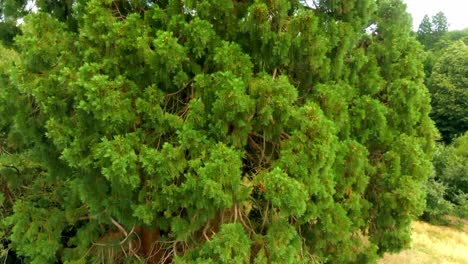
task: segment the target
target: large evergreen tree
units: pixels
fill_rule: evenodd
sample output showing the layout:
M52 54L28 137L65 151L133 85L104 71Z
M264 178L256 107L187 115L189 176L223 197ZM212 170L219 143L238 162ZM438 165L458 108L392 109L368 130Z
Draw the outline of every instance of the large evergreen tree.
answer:
M373 263L378 254L399 250L409 244L409 222L422 212L424 194L421 187L429 174L434 131L429 115L429 97L423 82L421 47L411 35L411 20L401 0L315 1L313 8L305 8L301 1L272 0L264 1L199 0L133 1L92 0L71 2L74 12L62 17L48 10L26 17L15 43L17 51L1 48L1 54L7 58L0 66L0 107L1 123L0 184L2 213L1 232L5 246L31 263L87 263L107 261L111 263L167 263Z

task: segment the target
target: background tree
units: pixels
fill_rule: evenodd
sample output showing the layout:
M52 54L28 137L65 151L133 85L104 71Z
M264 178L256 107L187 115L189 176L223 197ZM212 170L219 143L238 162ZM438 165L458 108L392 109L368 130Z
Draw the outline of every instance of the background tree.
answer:
M468 81L465 76L468 76L468 46L462 42L458 41L448 48L443 54L437 62L434 68L429 85L432 96L432 116L445 142L449 142L454 138L462 134L468 130Z
M427 15L421 23L418 33L418 39L425 47L427 56L424 63L425 82L431 92L433 110L432 115L443 137L444 142L440 143L433 161L435 168L434 174L426 185L427 192L427 206L422 219L437 224L448 224L447 215L455 215L466 218L466 213L467 193L456 186L464 186L463 180L466 174L461 168L466 167L466 161L460 151L453 151L465 145L461 137L451 144L452 140L466 131L466 103L466 95L464 91L467 87L459 76L466 75L465 71L467 58L461 51L468 42L468 29L462 30L448 31L447 18L440 12L432 17L432 23ZM459 182L454 182L456 178ZM459 81L451 80L453 78Z
M432 17L433 33L434 33L436 38L438 39L444 35L448 30L448 22L447 18L443 12L438 12L437 14Z
M426 14L419 25L417 33L417 39L428 49L434 48L436 43L441 39L448 30L448 22L446 17L443 12L439 12L433 16L431 20L427 14Z
M428 47L434 42L433 25L428 15L426 14L419 25L417 33L417 39L426 47Z
M27 0L0 0L0 40L3 45L10 46L13 44L13 39L16 35L21 32L17 26L17 20L22 17L27 13L25 11L27 3Z
M424 45L426 52L426 58L424 62L425 81L426 85L429 85L429 80L433 70L434 65L438 58L441 56L444 44L446 42L444 37L448 31L448 22L446 17L443 12L439 12L430 19L428 15L425 15L419 26L417 33L417 38L420 43Z
M3 45L11 47L12 46L14 37L21 33L19 26L21 19L27 15L37 11L48 13L57 19L65 23L70 30L77 30L77 22L73 14L73 10L72 9L74 4L78 4L82 0L33 0L35 1L27 0L0 0L0 40ZM127 1L122 1L118 5L124 6ZM150 3L152 1L144 1Z
M271 1L130 1L93 0L73 2L72 19L62 19L49 12L41 12L26 17L15 43L17 50L1 49L11 57L2 68L1 116L9 117L2 124L8 151L1 155L4 217L1 226L6 246L31 263L92 263L107 258L110 263L138 262L163 263L373 263L379 254L400 250L409 244L409 223L421 213L424 203L423 185L430 173L434 128L429 116L429 95L423 83L421 47L411 35L411 20L401 0L317 1L315 9L306 8L298 1L275 0ZM19 195L6 198L16 185ZM365 33L371 24L374 32ZM67 21L76 21L75 29Z
M459 40L463 41L466 44L468 44L468 28L461 30L457 30L449 31L444 35L443 40L444 44L440 46L443 48L445 48L447 47L454 42L458 41Z

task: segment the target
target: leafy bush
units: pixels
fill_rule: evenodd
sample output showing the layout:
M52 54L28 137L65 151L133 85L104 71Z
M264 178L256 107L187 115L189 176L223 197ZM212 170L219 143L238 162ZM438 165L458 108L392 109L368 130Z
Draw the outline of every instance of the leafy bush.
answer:
M432 222L444 222L444 216L451 214L464 218L468 218L468 133L465 133L462 137L456 138L452 144L446 146L439 145L435 154L434 159L435 174L428 182L427 187L427 206L423 218Z
M446 224L447 222L445 216L453 213L454 205L449 201L445 198L447 187L445 184L438 181L433 178L430 178L426 186L427 197L426 198L426 208L423 215L422 214L422 219L429 222L437 224Z

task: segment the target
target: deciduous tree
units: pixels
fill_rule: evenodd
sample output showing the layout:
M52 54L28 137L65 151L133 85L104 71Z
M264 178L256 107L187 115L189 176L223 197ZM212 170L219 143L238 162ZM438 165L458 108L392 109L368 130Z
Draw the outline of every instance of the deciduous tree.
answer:
M468 81L466 77L468 74L468 46L461 41L457 41L444 52L435 65L429 85L432 96L432 116L445 142L449 142L454 138L461 135L468 130Z

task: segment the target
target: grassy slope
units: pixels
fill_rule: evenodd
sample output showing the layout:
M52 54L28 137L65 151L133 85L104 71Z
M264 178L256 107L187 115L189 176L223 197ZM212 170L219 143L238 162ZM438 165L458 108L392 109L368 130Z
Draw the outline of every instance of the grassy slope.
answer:
M411 249L402 252L398 254L388 254L377 263L381 264L468 264L468 225L464 226L463 230L457 230L453 228L436 226L421 222L414 222L412 226L412 245Z

